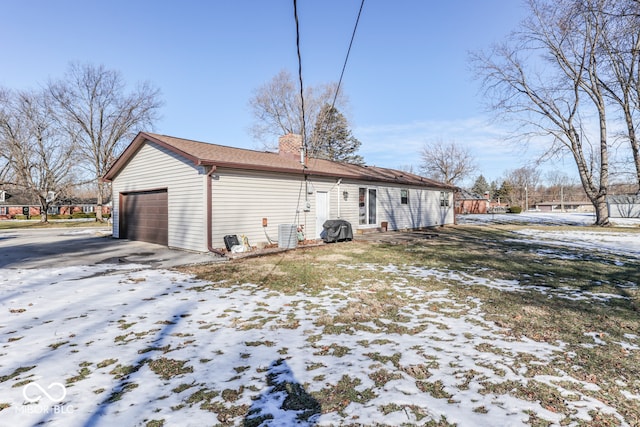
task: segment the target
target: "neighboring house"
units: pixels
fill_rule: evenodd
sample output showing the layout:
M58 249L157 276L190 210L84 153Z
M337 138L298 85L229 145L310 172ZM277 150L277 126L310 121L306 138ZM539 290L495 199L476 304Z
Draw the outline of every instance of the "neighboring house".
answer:
M611 218L640 218L640 193L635 195L612 195L607 197L607 201L609 216Z
M41 207L33 198L25 193L17 191L9 192L4 190L0 190L0 220L15 219L16 217L21 218L25 216L39 216L41 213ZM48 215L71 215L74 213L91 213L97 210L96 199L66 199L55 201L48 209ZM103 215L110 214L110 203L103 205Z
M32 216L40 215L40 206L30 197L26 194L14 189L7 190L0 190L0 220L14 219L17 216L27 215Z
M594 207L591 201L552 201L550 202L539 202L535 203L535 209L542 212L594 212Z
M401 171L369 166L360 166L317 159L301 159L301 137L290 134L280 138L279 153L254 151L147 133L139 133L103 178L112 183L113 237L141 240L193 251L216 251L224 246L224 236L229 235L247 236L251 246L276 241L281 230L302 225L307 239L318 239L327 219L342 219L351 223L354 234L385 228L392 230L424 228L454 223L453 200L454 187Z
M484 214L488 212L489 204L490 202L488 193L483 197L470 191L462 189L456 195L456 214Z
M56 200L53 205L49 207L49 214L64 215L72 215L76 213L80 213L89 214L97 212L98 207L97 204L97 198L65 198L67 199ZM106 215L110 214L111 210L110 202L107 198L102 207L102 214Z

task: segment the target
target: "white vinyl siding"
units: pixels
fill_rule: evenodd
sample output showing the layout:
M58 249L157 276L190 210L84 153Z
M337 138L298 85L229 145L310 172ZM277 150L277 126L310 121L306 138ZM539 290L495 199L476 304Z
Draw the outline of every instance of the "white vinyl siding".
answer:
M168 200L168 246L197 251L207 251L207 247L205 227L205 172L203 168L197 167L191 162L165 149L158 145L147 141L120 172L113 181L113 237L119 237L119 194L123 192L131 192L166 188Z
M229 234L248 237L250 245L268 242L267 237L275 242L278 238L278 224L303 225L306 238L313 238L317 234L315 208L317 191L330 191L329 197L330 217L335 218L333 199L337 193L335 181L320 180L310 177L306 186L302 175L225 169L220 168L216 172L216 177L212 184L212 247L223 247L223 237ZM262 218L267 218L268 227L262 227ZM308 200L310 210L305 212L305 207Z
M359 225L359 188L376 189L377 205L376 222L373 226L380 226L382 222L388 222L388 230L398 230L437 226L454 222L452 198L452 192L446 192L449 198L449 206L440 208L440 189L431 189L407 186L401 188L390 185L381 184L375 185L359 183L343 183L340 187L340 198L344 190L348 192L347 200L341 199L340 204L341 218L350 222L354 230L359 229L369 229L373 225L367 224ZM407 204L402 204L401 189L409 190L409 199ZM332 208L336 205L332 200Z
M429 189L417 187L406 187L411 195L407 204L402 204L401 193L401 188L389 186L378 186L378 213L379 221L384 221L388 223L388 230L412 229L436 226L453 223L453 206L451 198L451 192L446 192L449 202L447 206L441 207L441 191L437 189Z

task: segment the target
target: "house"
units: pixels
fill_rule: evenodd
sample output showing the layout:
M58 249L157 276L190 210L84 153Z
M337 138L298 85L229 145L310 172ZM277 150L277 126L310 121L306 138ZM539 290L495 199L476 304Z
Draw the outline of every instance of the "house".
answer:
M41 207L38 202L33 196L14 188L11 192L4 190L0 190L0 220L17 219L24 219L34 217L39 217L41 214ZM50 215L60 215L69 216L79 213L90 214L97 211L96 199L88 199L68 198L66 199L57 200L50 205L47 212ZM103 215L108 215L110 212L110 204L105 204L102 209Z
M594 207L591 201L585 200L587 201L561 201L539 202L535 202L535 210L543 212L578 212L589 213L594 212Z
M87 198L69 197L67 198L62 198L57 200L49 207L48 212L51 215L61 215L65 216L77 214L94 214L98 209L97 198ZM107 199L102 206L102 215L105 216L110 214L110 201Z
M456 193L456 214L484 214L488 212L490 202L488 193L483 197L470 191L462 189L462 190Z
M37 216L40 215L40 206L34 198L22 191L20 191L14 188L8 190L0 189L0 220L4 220L23 217Z
M412 174L387 168L346 164L301 156L302 141L300 136L291 134L280 137L278 153L235 148L150 133L139 133L103 177L112 184L113 237L145 241L193 251L220 251L226 235L244 235L253 246L276 242L288 228L302 226L307 239L318 239L323 230L322 225L327 219L342 219L351 223L354 234L385 228L391 230L414 229L454 223L453 194L456 188Z
M640 218L640 194L633 195L611 195L607 197L607 202L609 217L612 218Z

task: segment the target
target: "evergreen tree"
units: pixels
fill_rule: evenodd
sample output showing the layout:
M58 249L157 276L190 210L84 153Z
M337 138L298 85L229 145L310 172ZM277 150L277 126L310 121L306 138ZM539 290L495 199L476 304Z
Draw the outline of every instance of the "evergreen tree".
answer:
M476 179L471 189L472 192L480 196L484 196L484 194L490 191L490 187L484 176L481 173Z
M316 122L308 147L310 156L323 159L354 164L364 164L364 158L356 153L362 144L352 134L346 119L335 107L325 104L322 109Z
M499 198L502 203L511 203L513 200L513 193L514 189L512 184L506 180L502 182L500 187L496 193L497 198Z
M492 200L497 199L498 196L499 186L496 180L492 180L490 184L490 196Z

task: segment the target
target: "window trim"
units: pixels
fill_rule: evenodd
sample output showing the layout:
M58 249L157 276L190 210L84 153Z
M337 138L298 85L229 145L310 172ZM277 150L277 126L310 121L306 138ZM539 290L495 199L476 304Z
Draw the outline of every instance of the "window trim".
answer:
M409 190L407 189L400 189L400 204L403 205L408 205L409 203Z

